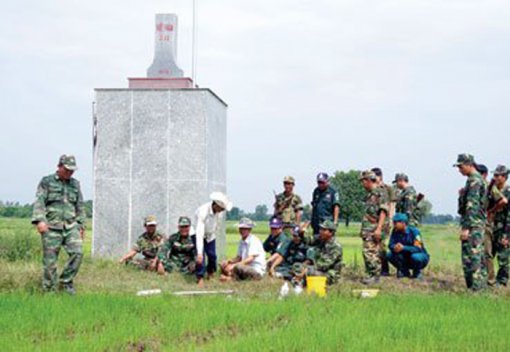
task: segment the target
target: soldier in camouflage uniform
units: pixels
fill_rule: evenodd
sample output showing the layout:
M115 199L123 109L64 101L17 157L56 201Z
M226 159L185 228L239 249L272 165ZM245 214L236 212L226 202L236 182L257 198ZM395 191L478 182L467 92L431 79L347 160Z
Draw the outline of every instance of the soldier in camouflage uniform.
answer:
M454 166L458 168L460 173L467 178L465 187L460 191L458 212L461 217L460 223L461 227L460 238L462 246L462 261L464 274L467 287L474 291L478 291L486 287L486 271L484 253L484 234L486 222L486 185L483 179L476 169L474 157L468 154L460 154Z
M406 214L409 220L409 225L413 227L418 227L420 219L419 219L417 211L417 193L414 187L409 184L409 179L407 175L403 173L399 173L395 175L395 180L393 181L396 185L399 190L396 202L396 213Z
M383 182L383 173L381 168L375 167L370 170L376 175L376 182L377 186L386 194L386 198L388 201L388 219L391 219L395 213L396 192L394 187ZM390 235L391 229L391 222L387 221L383 227L382 232L382 236L380 249L381 267L381 276L389 276L389 265L387 259L387 241Z
M295 179L291 176L286 176L283 181L285 191L275 196L274 211L274 216L281 220L284 225L293 224L298 224L301 222L301 218L303 209L303 204L300 196L294 193Z
M497 243L495 239L493 231L494 225L494 216L495 212L505 206L507 201L495 183L498 176L496 176L491 180L490 185L487 179L489 174L488 169L484 164L477 164L476 169L482 177L487 188L485 205L487 212L487 217L484 235L485 263L487 270L487 283L491 286L496 285L496 274L494 270L494 265L493 260L496 254Z
M41 234L43 253L43 289L47 291L55 291L57 287L57 259L62 246L68 255L69 259L62 272L59 280L66 292L72 295L76 292L73 285L73 281L79 270L83 258L82 243L84 235L86 214L83 205L83 199L79 182L72 176L77 167L75 157L70 155L62 155L59 160L56 173L43 178L38 185L33 211L32 224L36 225L37 231Z
M195 263L196 254L197 254L194 238L190 234L191 220L187 217L179 217L178 224L179 229L177 233L171 235L163 245L158 254L158 258L159 262L158 267L158 273L163 274L166 272L170 273L173 271L177 271L186 274L193 274L196 268Z
M119 263L123 264L124 263L132 265L142 270L156 271L158 260L157 255L161 247L164 237L163 235L157 232L157 221L155 216L150 215L145 218L144 222L144 226L146 230L138 239L130 251L119 260ZM140 256L136 257L139 253Z
M281 277L287 280L291 280L294 274L302 272L303 266L306 259L309 247L306 242L304 236L304 230L298 226L295 226L292 231L292 237L287 246L280 247L276 252L268 261L269 275L275 277Z
M484 243L490 247L490 258L487 258L487 263L493 266L492 257L496 256L498 261L499 267L497 274L494 278L489 275L487 283L507 286L509 274L509 266L510 250L509 246L510 236L510 229L508 220L509 212L510 186L506 183L509 175L509 170L503 165L498 165L494 173L494 177L491 183L488 193L489 200L488 205L488 224L492 230L490 239ZM488 267L488 274L490 273Z
M360 180L367 193L364 202L364 213L361 225L361 237L363 241L363 255L367 277L361 282L368 284L378 283L381 272L381 258L380 258L382 242L382 235L384 227L387 226L389 212L388 207L389 202L387 198L387 193L377 186L377 180L374 172L368 170L361 173Z
M329 176L325 173L322 172L317 175L317 186L313 192L312 199L312 212L311 225L315 236L317 237L320 231L320 224L326 220L331 220L336 224L338 224L340 209L340 197L338 191L329 185Z
M303 285L306 281L306 276L323 276L327 278L327 284L330 285L338 282L341 273L343 256L343 251L342 247L335 239L335 233L337 226L332 220L326 220L320 224L319 243L315 248L307 250L307 258L305 262L306 266L294 266L294 270L301 268L301 272L294 272L295 277L291 280L295 283Z

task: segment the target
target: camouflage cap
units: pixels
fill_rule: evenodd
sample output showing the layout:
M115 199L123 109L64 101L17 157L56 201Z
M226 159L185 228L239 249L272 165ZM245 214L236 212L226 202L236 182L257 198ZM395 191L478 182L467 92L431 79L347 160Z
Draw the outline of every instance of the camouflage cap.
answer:
M396 213L393 218L393 222L402 222L407 224L409 219L407 215L403 213Z
M245 228L252 229L254 226L255 228L255 223L250 219L245 217L246 218L241 218L239 222L238 227L240 229Z
M359 180L369 179L375 181L376 179L376 175L373 171L369 170L362 171L359 177Z
M337 228L336 224L331 220L325 220L320 224L320 228L331 230L333 232L335 232Z
M144 221L144 225L146 226L153 225L157 225L157 221L155 216L154 215L150 215L146 217L145 217Z
M474 156L469 154L463 153L465 154L459 154L457 160L457 162L452 166L457 167L461 165L467 165L465 164L475 165L475 163Z
M285 176L283 182L286 183L290 183L295 184L295 180L294 177L290 176Z
M393 182L393 183L397 183L397 181L402 180L406 181L407 183L409 180L408 176L404 173L397 173L395 176L395 178Z
M181 227L186 227L191 225L191 221L188 217L182 216L178 218L178 226Z
M494 171L493 170L494 175L501 175L508 176L508 175L510 172L510 171L506 166L502 165L498 165Z
M69 155L63 154L65 155L61 155L59 159L59 165L61 165L65 167L67 169L73 171L77 170L77 166L75 157L73 155Z

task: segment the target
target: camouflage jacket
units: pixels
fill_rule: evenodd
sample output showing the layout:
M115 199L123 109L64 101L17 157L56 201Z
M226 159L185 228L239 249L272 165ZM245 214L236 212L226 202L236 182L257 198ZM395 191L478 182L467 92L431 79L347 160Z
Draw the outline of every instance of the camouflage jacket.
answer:
M131 249L137 252L143 254L146 259L155 259L161 247L163 238L161 234L156 232L152 237L146 232L141 235Z
M508 232L509 218L508 220L509 212L509 208L508 204L502 209L501 209L494 214L493 224L494 230L499 232L504 231L510 235ZM498 195L495 197L504 197L510 201L510 186L506 184L501 190L498 189ZM494 192L489 193L489 197L494 197ZM493 201L494 205L501 198L498 198ZM494 188L497 188L495 185Z
M487 197L486 183L480 174L475 172L467 178L465 187L460 191L459 200L459 214L461 217L460 222L462 229L482 228L485 226L486 220L486 213Z
M307 258L307 252L309 248L307 244L303 240L298 243L290 240L289 244L282 250L277 252L284 258L286 264L291 265L295 263L300 263L304 262Z
M387 216L389 211L388 206L389 202L388 202L386 193L379 187L376 187L372 190L367 192L364 201L364 209L362 221L361 226L361 234L371 233L376 230L379 219L379 215L381 212L385 212ZM386 218L385 224L389 223L388 215Z
M316 247L314 251L308 251L308 260L312 261L315 269L327 273L330 271L340 272L342 267L342 263L343 253L342 246L332 237L328 242L322 242ZM314 257L309 257L311 253Z
M396 206L396 213L402 213L407 215L409 219L409 225L413 226L417 226L419 223L419 215L417 211L417 195L416 191L413 186L409 186L399 192L397 199Z
M278 217L283 223L295 223L297 211L298 212L303 210L303 204L301 198L297 194L293 193L287 197L284 192L279 194L275 196L276 199L274 205L274 215Z
M388 201L388 203L392 203L396 202L397 198L397 194L396 190L393 186L383 183L381 183L379 187L385 192L386 192L386 197Z
M191 236L183 237L177 232L169 237L162 247L158 255L159 260L163 260L168 259L173 261L177 261L184 264L194 261L197 255L196 246Z
M316 188L313 193L312 208L312 226L317 226L323 221L328 219L333 220L333 212L335 205L340 206L340 197L338 192L330 186L325 190L320 192L319 188Z
M40 182L37 189L36 198L33 208L32 224L36 224L41 221L47 223L50 228L58 230L69 229L77 225L84 227L86 216L83 204L83 198L80 187L79 181L73 178L68 181L61 180L56 173L45 177Z
M281 248L282 248L286 247L287 243L288 243L289 239L283 230L278 236L273 236L270 234L266 239L263 244L264 251L268 253L273 254Z

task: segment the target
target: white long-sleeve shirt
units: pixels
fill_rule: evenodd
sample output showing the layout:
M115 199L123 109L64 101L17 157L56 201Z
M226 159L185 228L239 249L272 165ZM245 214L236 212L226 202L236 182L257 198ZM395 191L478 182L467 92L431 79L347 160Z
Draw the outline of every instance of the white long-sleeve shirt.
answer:
M212 207L212 202L207 202L209 203L204 204L197 209L195 214L196 220L196 242L197 254L203 255L204 238L208 243L216 239L216 234L219 229L219 225L221 220L221 213L214 214Z

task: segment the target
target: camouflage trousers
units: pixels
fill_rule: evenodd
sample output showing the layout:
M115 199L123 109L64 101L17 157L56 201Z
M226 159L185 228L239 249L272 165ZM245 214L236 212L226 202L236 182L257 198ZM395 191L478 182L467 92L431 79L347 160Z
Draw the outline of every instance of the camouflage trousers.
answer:
M493 230L491 225L487 224L484 234L485 263L487 270L487 280L488 284L492 285L496 283L496 277L494 269L494 263L493 261L496 253L495 252L497 244L494 238Z
M502 284L506 286L508 282L509 276L510 247L504 246L501 242L506 234L503 230L496 230L494 233L493 250L498 262L498 271L495 279L497 283Z
M186 261L181 260L177 258L168 258L170 259L165 259L161 260L161 262L166 272L170 273L176 271L174 272L179 272L185 274L191 274L195 273L196 267L195 261L192 260Z
M234 279L239 280L258 280L262 279L262 275L257 271L250 266L248 265L236 265L233 270L233 275Z
M295 263L291 264L284 262L276 267L275 270L278 273L286 280L292 280L292 279L295 275L300 274L305 266L303 263Z
M369 234L362 234L362 238L363 242L362 250L365 267L366 273L370 276L380 276L382 264L381 261L382 245L382 241L376 241L371 233Z
M143 270L149 270L154 258L150 258L144 257L142 258L134 258L128 262L126 263L138 269Z
M389 226L385 226L382 234L382 238L380 244L380 249L379 254L381 262L381 272L385 274L389 274L390 269L389 268L389 264L387 258L387 240L389 237L390 228Z
M60 250L63 247L68 256L68 260L60 276L59 281L64 284L68 283L72 283L79 270L83 258L82 243L79 228L76 226L70 229L60 230L55 230L51 229L47 232L41 235L42 240L43 258L43 276L42 283L45 290L57 290L57 263Z
M465 241L462 241L461 254L464 275L467 287L475 292L486 287L487 279L487 273L485 263L484 236L484 228L475 228L470 230L469 239Z

